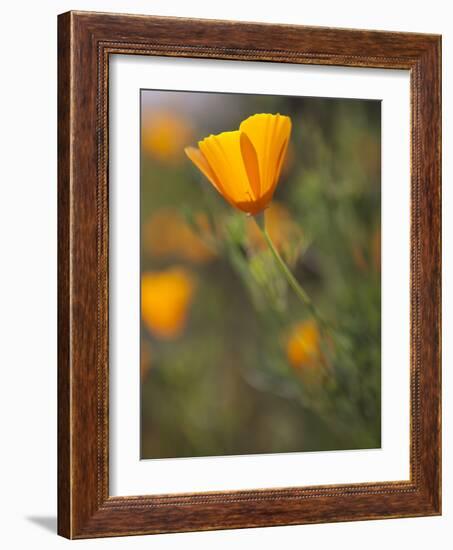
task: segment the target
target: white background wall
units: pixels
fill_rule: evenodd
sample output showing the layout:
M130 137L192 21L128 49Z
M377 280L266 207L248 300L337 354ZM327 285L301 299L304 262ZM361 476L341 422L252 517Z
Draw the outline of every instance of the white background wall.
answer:
M219 2L198 0L110 1L44 0L29 3L17 0L2 4L1 16L0 151L0 374L0 543L3 548L60 548L71 544L84 548L174 548L179 547L203 549L258 546L262 548L283 547L373 549L403 545L412 549L452 548L447 533L453 530L452 418L453 414L453 377L449 369L453 359L449 327L453 327L451 288L447 283L452 277L452 218L445 209L451 207L453 164L447 153L452 150L453 118L450 99L453 95L453 18L449 7L452 2L439 0L403 2L390 0L368 3L348 0L304 2L287 0L273 2L234 0ZM99 540L71 543L55 535L56 514L56 140L57 14L71 9L136 13L346 27L443 33L443 53L444 247L444 513L443 517L186 534Z

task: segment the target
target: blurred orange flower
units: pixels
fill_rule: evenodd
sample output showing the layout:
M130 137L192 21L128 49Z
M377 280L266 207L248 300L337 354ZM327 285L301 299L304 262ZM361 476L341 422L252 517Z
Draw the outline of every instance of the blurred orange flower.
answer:
M142 318L146 326L155 336L165 339L171 339L180 335L186 324L189 307L192 301L195 288L195 283L190 271L180 267L174 267L163 271L155 272L148 272L142 275L141 288L141 310Z
M256 114L243 121L237 131L224 132L217 135L211 135L198 142L199 148L186 147L185 151L188 157L207 178L220 194L234 207L251 215L257 214L266 208L271 201L278 182L288 145L291 129L291 119L287 116L276 114Z
M142 126L142 147L144 151L154 158L161 162L168 163L177 163L182 161L182 156L181 152L185 144L192 139L192 131L190 123L183 117L167 111L151 112L144 118Z
M295 222L287 208L281 204L274 202L265 210L265 227L276 249L291 263L296 260L303 241L303 233L301 227ZM257 250L263 250L267 249L267 244L261 231L253 220L249 220L247 226L247 231L251 248Z
M321 358L321 338L318 326L315 321L310 319L301 322L295 325L292 330L288 339L286 349L288 361L293 368L298 369L316 367L320 362Z
M155 212L149 220L144 224L143 231L144 246L152 256L159 257L176 257L197 263L203 263L209 261L214 257L214 253L205 243L202 239L177 210L170 208L162 208ZM194 222L201 233L210 236L210 227L206 215L200 213L195 216Z

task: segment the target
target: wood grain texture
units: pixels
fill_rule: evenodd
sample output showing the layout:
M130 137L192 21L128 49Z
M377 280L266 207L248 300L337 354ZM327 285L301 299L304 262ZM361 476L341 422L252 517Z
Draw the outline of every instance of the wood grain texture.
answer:
M141 16L70 12L59 16L58 192L59 270L59 339L58 396L59 400L58 533L69 538L77 538L340 521L441 514L440 481L440 321L441 285L440 230L441 224L440 37L426 34L398 33ZM411 481L176 495L109 497L108 482L108 61L111 54L134 54L364 67L410 70L411 82Z
M70 517L71 513L70 500L70 436L71 432L70 415L70 309L69 266L70 258L69 241L70 223L69 219L70 175L70 85L69 42L67 38L70 32L70 17L66 15L60 18L58 30L58 533L65 533L70 537Z

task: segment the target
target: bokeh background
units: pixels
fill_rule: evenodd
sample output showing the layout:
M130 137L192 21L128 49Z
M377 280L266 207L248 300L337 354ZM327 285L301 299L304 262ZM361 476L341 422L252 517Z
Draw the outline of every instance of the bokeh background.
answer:
M141 458L162 458L373 448L381 447L380 323L381 319L380 248L381 199L380 194L381 102L364 100L142 90L141 95L141 264L142 288L141 359ZM292 118L292 135L282 175L270 208L266 212L266 223L274 243L333 331L325 334L288 287L250 217L232 209L185 156L183 149L208 135L238 128L242 119L259 112L285 114Z

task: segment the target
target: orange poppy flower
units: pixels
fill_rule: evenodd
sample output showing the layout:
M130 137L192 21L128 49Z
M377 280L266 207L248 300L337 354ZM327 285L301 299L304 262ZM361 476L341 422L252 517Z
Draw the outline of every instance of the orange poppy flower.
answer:
M288 361L293 368L300 369L307 367L314 367L319 364L321 357L321 336L317 325L315 321L310 319L299 323L294 326L288 340L286 349Z
M149 113L144 117L142 127L142 147L144 151L155 159L163 163L173 164L183 161L182 148L186 142L192 138L192 131L189 122L183 117L167 111L154 112L154 111Z
M213 259L214 255L213 251L207 246L193 228L185 221L183 217L176 209L170 208L162 208L155 212L149 220L144 224L143 231L144 244L147 250L152 256L167 258L176 257L196 263L203 263ZM209 236L210 234L210 227L207 217L202 213L196 213L194 221L200 232Z
M288 145L291 129L291 119L287 116L276 114L255 114L242 122L238 130L211 135L198 142L199 148L191 147L185 148L185 153L216 189L232 206L251 215L255 215L264 210L271 201L278 182Z
M275 201L265 210L265 227L275 247L282 255L288 263L292 264L296 261L303 244L303 232L299 225L295 222L290 213L284 205ZM254 221L248 219L247 230L250 244L252 250L263 250L267 248L267 244L263 235Z
M195 288L195 283L189 271L178 266L167 270L156 272L149 272L142 275L141 288L141 310L142 318L146 326L155 336L166 339L170 339L179 336L185 326L189 308Z

